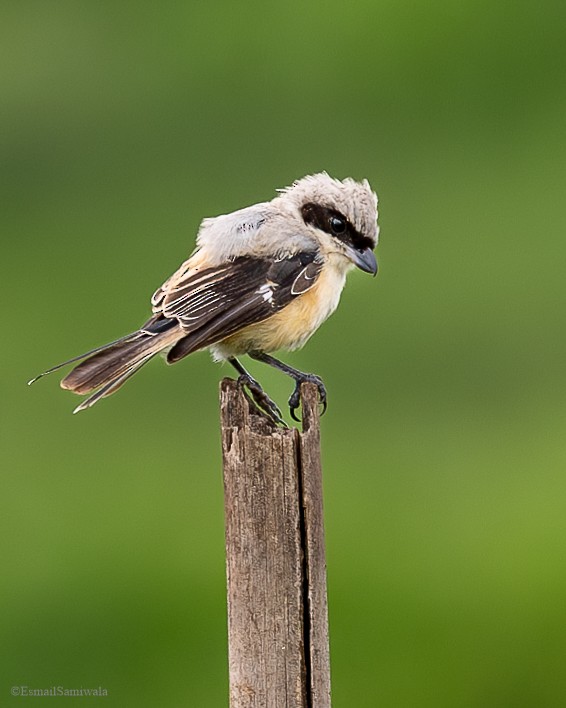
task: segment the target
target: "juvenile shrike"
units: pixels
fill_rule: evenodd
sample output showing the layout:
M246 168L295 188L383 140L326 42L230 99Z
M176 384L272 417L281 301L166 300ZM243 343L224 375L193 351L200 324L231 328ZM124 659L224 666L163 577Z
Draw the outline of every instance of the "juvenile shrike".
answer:
M170 364L198 350L209 348L215 361L227 360L238 372L240 383L246 387L259 409L275 422L283 424L280 410L235 357L244 354L277 368L295 380L295 389L288 402L293 419L300 400L300 383L307 381L317 384L321 402L326 409L326 393L322 380L317 375L302 373L267 354L280 349L292 350L300 348L337 307L347 272L354 266L374 275L378 272L374 250L378 242L377 197L366 180L360 183L349 178L339 181L322 172L299 179L272 199L225 215L204 219L199 229L196 250L155 293L151 299L153 314L140 329L122 338L67 361L45 372L31 381L73 362L83 360L61 382L61 386L78 394L92 393L73 412L84 410L115 391L151 358L162 352Z

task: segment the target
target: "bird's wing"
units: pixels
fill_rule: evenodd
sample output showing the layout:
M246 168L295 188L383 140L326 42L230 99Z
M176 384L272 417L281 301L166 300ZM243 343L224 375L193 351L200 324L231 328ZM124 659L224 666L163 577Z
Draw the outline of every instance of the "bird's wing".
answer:
M162 318L176 320L187 333L181 348L184 355L217 342L249 325L265 320L283 308L314 285L322 267L322 261L315 250L273 260L242 256L217 267L211 268L187 267L183 271L183 265L156 293L152 301L154 308L154 322ZM179 349L170 360L177 360Z
M268 215L264 204L259 204L227 214L205 219L201 224L197 238L197 248L191 255L165 282L153 295L151 300L154 312L159 312L165 296L188 283L198 271L204 271L210 268L211 263L218 265L228 263L250 252L252 243L257 245L258 234L268 219Z

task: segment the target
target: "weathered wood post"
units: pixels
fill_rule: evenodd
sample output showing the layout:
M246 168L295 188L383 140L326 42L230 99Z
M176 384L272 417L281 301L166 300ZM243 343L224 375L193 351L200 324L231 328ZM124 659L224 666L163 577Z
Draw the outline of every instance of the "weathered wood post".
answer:
M221 382L221 411L225 505L230 697L230 708L330 708L330 678L328 628L318 393L316 385L302 384L303 430L277 428L253 411L237 383L229 378Z

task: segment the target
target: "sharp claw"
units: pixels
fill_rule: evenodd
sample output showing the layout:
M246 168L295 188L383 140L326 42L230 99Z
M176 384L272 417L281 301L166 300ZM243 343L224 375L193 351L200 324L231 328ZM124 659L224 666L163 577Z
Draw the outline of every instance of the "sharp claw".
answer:
M319 395L319 401L323 408L321 415L324 415L327 409L327 399L326 390L322 381L318 376L310 374L306 374L301 378L296 380L295 390L289 399L290 415L297 423L302 421L295 415L295 411L300 407L300 388L302 383L307 382L314 383L317 387Z
M282 416L282 412L277 405L272 400L271 402L274 411L278 416L280 419Z
M287 427L287 425L282 418L281 413L278 408L269 398L268 400L262 403L264 411L268 416L275 424L279 424Z
M299 418L295 415L295 411L299 408L300 404L300 383L301 382L297 381L295 388L288 402L291 418L297 422L301 422Z

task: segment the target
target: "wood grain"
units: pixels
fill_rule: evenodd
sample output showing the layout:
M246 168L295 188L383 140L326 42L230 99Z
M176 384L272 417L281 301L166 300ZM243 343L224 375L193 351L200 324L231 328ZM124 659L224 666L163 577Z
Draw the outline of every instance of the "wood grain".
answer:
M304 521L303 526L304 538L302 542L305 550L306 564L307 622L310 671L310 680L311 706L330 707L330 666L325 544L324 536L323 496L320 431L320 420L317 387L311 384L303 384L301 391L303 422L303 431L299 438L300 450L300 469L301 491Z
M221 412L224 473L230 692L230 708L326 708L330 706L330 691L325 557L322 512L322 489L317 391L313 385L304 385L302 390L304 431L277 428L253 410L236 382L225 378L221 384Z

